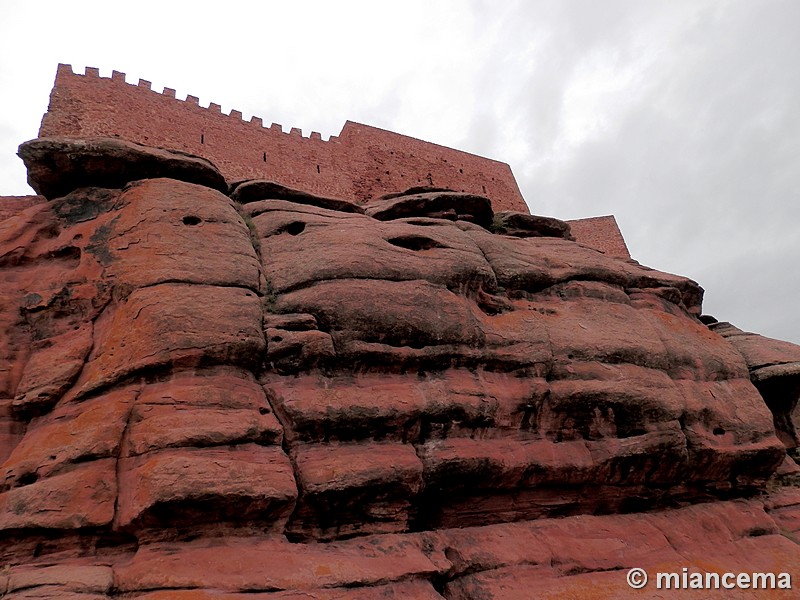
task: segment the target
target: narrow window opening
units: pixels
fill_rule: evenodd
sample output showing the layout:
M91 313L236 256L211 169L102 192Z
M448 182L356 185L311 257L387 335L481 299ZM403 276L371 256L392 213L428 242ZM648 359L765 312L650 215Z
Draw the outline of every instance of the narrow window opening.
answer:
M484 193L486 193L486 189L485 185L482 185L483 194Z
M263 154L263 162L266 162L267 158L266 153L265 151Z
M320 166L318 165L316 165L316 169L318 174L320 173Z
M200 139L201 144L204 144L204 134L201 133L201 141Z

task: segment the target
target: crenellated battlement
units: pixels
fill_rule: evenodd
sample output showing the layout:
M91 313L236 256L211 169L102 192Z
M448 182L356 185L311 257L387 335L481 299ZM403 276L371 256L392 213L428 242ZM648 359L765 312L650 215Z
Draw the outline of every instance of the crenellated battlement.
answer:
M245 121L241 110L232 109L227 115L218 103L212 102L203 107L198 96L188 94L184 99L176 98L176 89L165 87L160 91L154 90L151 81L140 79L135 83L128 83L124 72L113 70L110 77L102 77L97 67L86 67L83 74L75 73L71 65L63 64L58 67L48 111L42 121L39 137L117 137L147 145L188 152L211 160L229 180L261 178L316 194L359 202L418 186L432 186L488 196L497 210L528 211L510 168L507 164L348 120L339 134L324 140L319 132L313 131L306 137L298 126L286 128L276 122L266 126L263 118L254 116Z
M321 134L317 132L311 132L309 136L303 136L301 128L293 127L287 132L283 132L282 124L271 123L270 127L265 127L261 117L252 116L249 121L244 119L241 111L233 109L227 114L222 112L221 105L211 101L207 107L201 106L199 97L189 94L183 100L177 97L176 89L164 87L162 93L152 89L152 82L139 78L137 83L128 83L126 73L112 69L111 78L101 76L99 68L93 67L85 67L84 74L76 73L70 64L58 64L57 77L81 77L115 82L125 84L131 87L146 90L172 100L185 103L221 116L226 116L261 128L265 128L289 135L322 142L336 141L337 136L331 136L330 140L323 140Z

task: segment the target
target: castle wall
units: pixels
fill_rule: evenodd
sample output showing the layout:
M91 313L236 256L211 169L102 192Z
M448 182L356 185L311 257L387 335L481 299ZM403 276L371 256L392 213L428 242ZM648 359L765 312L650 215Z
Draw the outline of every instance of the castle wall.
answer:
M223 114L219 105L211 103L208 108L200 107L198 97L190 96L184 101L175 98L175 90L166 87L162 94L152 90L150 82L140 79L137 85L126 83L124 74L113 70L111 79L100 77L98 69L87 67L84 75L73 73L71 65L59 65L48 111L41 122L40 137L73 137L116 136L139 143L189 152L210 159L229 180L263 178L321 195L361 201L420 185L430 185L483 195L491 199L495 209L529 212L508 164L365 125L347 121L338 137L323 142L318 132L304 138L297 127L284 134L279 124L264 127L260 117L244 121L239 111Z
M198 98L190 95L184 100L177 99L173 89L165 87L162 93L151 90L151 82L140 79L137 85L126 83L124 73L113 71L110 78L101 77L98 69L87 67L84 75L74 73L70 65L61 64L58 68L48 110L42 121L39 137L63 136L69 137L114 136L147 145L184 151L210 159L230 181L263 178L319 195L363 202L387 193L397 192L416 186L434 186L487 196L492 200L494 211L511 210L529 212L510 168L507 164L348 120L340 134L324 141L316 131L306 138L297 127L285 132L280 124L264 127L261 117L244 121L240 110L222 114L220 105L212 103L206 108L200 107ZM570 221L572 233L579 242L614 256L629 258L630 254L613 215ZM0 219L19 209L14 202L4 201L0 208Z
M631 258L629 251L614 216L603 216L567 221L570 225L572 236L580 243L603 252L612 256L624 258Z

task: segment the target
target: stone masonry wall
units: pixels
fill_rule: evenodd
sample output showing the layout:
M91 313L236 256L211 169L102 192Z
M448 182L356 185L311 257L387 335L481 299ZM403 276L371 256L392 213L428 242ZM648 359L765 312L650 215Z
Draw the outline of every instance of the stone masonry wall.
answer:
M578 242L612 256L624 258L631 258L630 253L614 216L610 215L568 221L572 234Z
M140 80L137 85L126 84L125 74L113 70L111 78L101 78L97 68L86 68L85 75L74 74L70 65L59 65L48 111L41 122L40 137L72 137L115 136L142 144L190 152L211 160L229 180L264 178L317 194L360 201L421 185L441 187L489 196L496 210L528 211L510 168L507 164L347 120L339 136L324 142L315 131L307 139L297 127L285 134L277 123L265 128L259 117L244 122L241 112L234 110L228 115L222 114L220 105L211 102L208 108L199 107L199 98L189 95L184 102L175 98L175 90L166 87L162 93L152 91L150 81Z

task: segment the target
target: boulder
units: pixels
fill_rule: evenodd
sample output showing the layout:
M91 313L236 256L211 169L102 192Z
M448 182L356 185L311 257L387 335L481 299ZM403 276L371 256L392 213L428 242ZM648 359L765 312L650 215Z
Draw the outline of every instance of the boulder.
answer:
M551 217L537 216L524 213L509 211L502 211L494 214L492 229L493 233L518 237L551 237L574 240L570 232L570 227L568 223Z
M225 192L227 185L223 176L209 160L183 152L149 147L115 138L97 138L79 139L54 137L36 139L23 143L19 148L18 154L28 170L28 182L35 191L49 199L64 196L78 188L87 187L121 188L132 181L164 177L193 183Z
M469 221L487 229L491 227L493 214L490 200L484 197L466 193L447 191L436 191L411 194L381 199L368 203L365 208L366 214L378 220L385 221L414 217L428 217Z
M284 200L299 204L309 205L340 212L363 214L365 210L357 204L344 200L317 196L307 192L290 188L275 182L267 180L248 180L233 184L230 194L231 199L241 204L245 204L265 200Z
M800 445L800 346L795 344L743 331L727 322L717 322L709 325L712 331L720 335L734 347L744 358L750 373L750 378L758 389L773 414L776 432L787 448L795 453Z

